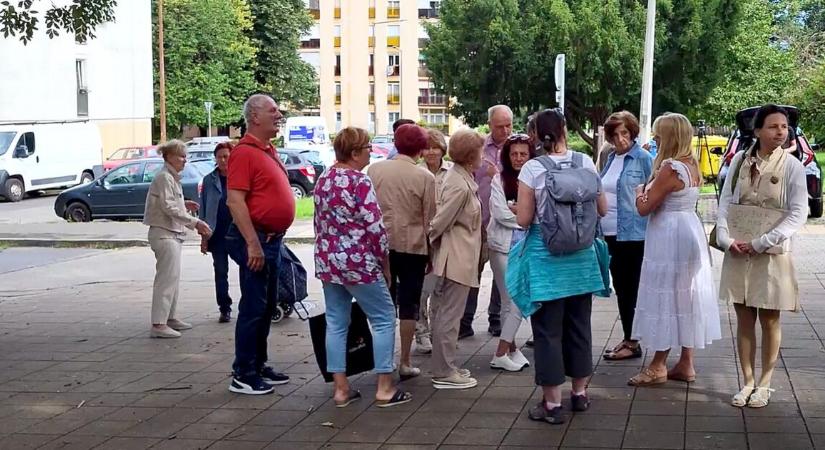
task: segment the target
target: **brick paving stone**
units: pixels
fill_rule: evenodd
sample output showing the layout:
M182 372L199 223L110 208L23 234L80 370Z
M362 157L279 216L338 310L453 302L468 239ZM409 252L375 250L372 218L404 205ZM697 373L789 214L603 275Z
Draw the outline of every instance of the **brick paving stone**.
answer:
M711 432L688 432L685 437L685 448L688 450L704 450L708 449L729 450L744 450L748 449L746 435L739 433Z
M115 437L106 441L97 447L95 447L95 450L141 450L149 448L162 441L160 439L152 438L124 437Z
M750 450L772 450L780 448L799 450L812 449L813 447L809 434L773 433L761 433L749 432L747 436Z
M629 430L624 434L623 448L648 449L658 449L662 450L669 449L682 449L684 442L684 432L666 432L646 430Z
M502 446L509 446L538 447L545 448L558 446L561 442L564 435L566 437L563 430L552 428L547 429L513 429L508 431L502 443Z
M745 429L744 421L742 417L722 417L704 416L688 415L686 418L686 430L689 432L715 432L738 433L743 433Z
M443 441L452 430L450 427L427 427L423 428L417 427L413 427L404 425L397 429L386 442L390 444L437 444Z
M501 443L507 432L506 429L465 428L457 427L453 429L444 442L444 444L459 445L497 446Z
M0 440L0 450L34 449L39 447L55 439L54 435L15 434L14 434L3 436L3 440Z
M218 440L223 438L239 427L235 424L218 424L196 423L194 424L190 424L175 432L175 436L182 438L193 439L200 439Z

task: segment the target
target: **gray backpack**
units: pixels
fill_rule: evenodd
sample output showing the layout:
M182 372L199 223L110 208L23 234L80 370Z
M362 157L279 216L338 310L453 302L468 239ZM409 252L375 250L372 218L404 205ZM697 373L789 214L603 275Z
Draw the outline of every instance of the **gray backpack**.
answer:
M548 156L535 158L547 169L544 188L545 195L537 210L543 240L551 255L566 255L590 247L595 239L599 218L597 208L597 200L601 186L601 180L595 172L583 166L583 154L572 151L572 161L557 163Z

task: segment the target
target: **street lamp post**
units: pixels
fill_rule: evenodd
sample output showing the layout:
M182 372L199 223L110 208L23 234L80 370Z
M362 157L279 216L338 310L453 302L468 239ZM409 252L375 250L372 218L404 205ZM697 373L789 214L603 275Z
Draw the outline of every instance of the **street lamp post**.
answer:
M158 70L159 92L159 111L160 141L165 142L167 138L166 129L165 75L164 52L163 0L157 0L157 7L158 42Z
M207 136L211 138L211 115L213 107L213 102L209 101L205 101L204 104L207 114Z
M640 129L639 140L643 143L647 142L650 134L652 118L652 96L653 74L655 30L656 0L648 0L646 27L644 51L644 59L642 89L640 111Z

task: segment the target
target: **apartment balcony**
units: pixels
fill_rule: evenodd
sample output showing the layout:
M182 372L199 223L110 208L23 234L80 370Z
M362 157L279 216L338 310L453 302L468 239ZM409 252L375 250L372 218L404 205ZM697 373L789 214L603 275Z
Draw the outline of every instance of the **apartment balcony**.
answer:
M399 105L400 103L400 95L398 94L388 94L387 99L387 103L391 105Z
M301 41L301 48L304 49L319 49L321 46L320 39L311 39L307 40Z
M447 97L443 95L430 95L426 96L418 96L418 104L425 106L436 106L447 107Z
M341 103L341 94L339 93L338 92L335 96L335 103L336 105L340 105Z
M368 45L370 48L374 48L375 46L375 37L373 36L369 36L368 39Z
M334 68L334 75L336 76L340 76L341 74L341 67L337 65Z
M341 38L340 36L336 36L335 38L334 36L334 47L336 48L340 48L341 46Z
M429 8L425 9L418 9L418 15L420 19L432 19L437 18L439 17L439 13L437 9L432 9Z
M374 19L376 16L376 9L375 7L372 7L368 8L368 16L370 19Z
M370 105L374 105L375 103L375 98L374 94L370 94L368 98L368 100Z
M390 47L400 47L400 36L388 36L387 39L387 46Z
M387 7L387 17L390 18L400 18L400 8Z
M334 18L336 19L340 19L341 17L341 8L334 8Z
M418 69L418 77L421 78L430 78L430 73L427 67L423 67L419 66Z
M418 48L421 49L425 48L428 44L429 43L429 39L427 38L419 38L418 41Z
M315 20L320 20L320 9L311 9L310 8L309 13L313 18Z
M388 76L400 76L400 66L396 65L393 66L389 67L388 66L387 75Z
M368 68L368 75L370 76L374 76L374 66L370 65Z

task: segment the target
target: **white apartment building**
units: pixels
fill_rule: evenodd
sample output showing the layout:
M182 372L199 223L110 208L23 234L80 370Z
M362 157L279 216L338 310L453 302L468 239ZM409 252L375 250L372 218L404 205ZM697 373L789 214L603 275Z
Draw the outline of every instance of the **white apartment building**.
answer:
M51 40L42 29L36 32L34 39L25 45L15 37L0 38L0 54L4 58L0 68L0 122L40 122L89 120L99 125L105 157L119 147L152 144L153 90L151 0L130 0L117 2L114 22L103 24L96 31L96 38L85 43L76 43L73 34L63 33ZM54 3L68 2L63 0Z

